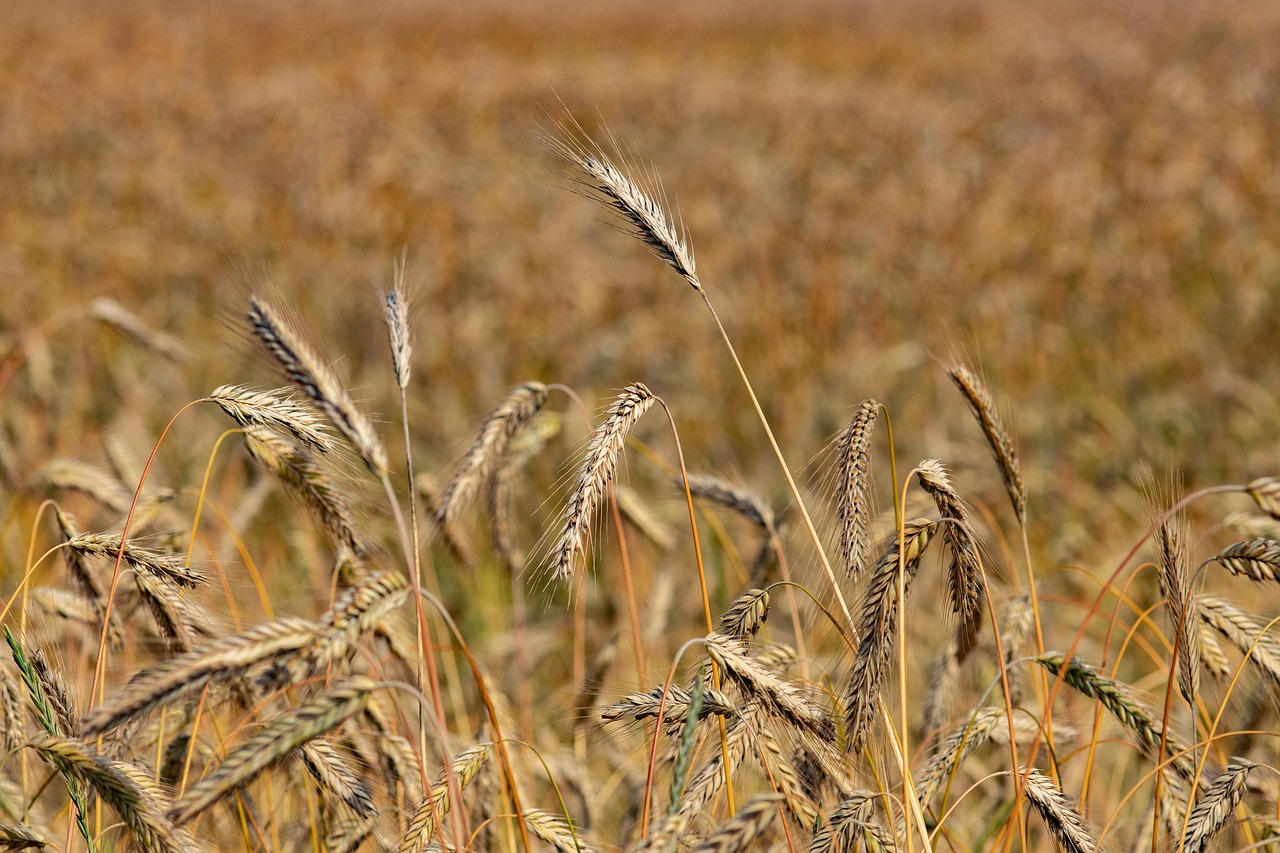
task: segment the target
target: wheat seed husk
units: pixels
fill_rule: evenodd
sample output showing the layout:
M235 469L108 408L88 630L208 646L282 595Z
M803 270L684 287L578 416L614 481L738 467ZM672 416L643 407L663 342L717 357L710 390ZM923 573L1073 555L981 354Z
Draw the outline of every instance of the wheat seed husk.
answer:
M648 189L630 178L612 163L596 145L575 140L566 131L546 139L548 146L558 155L583 173L585 177L582 184L589 194L619 215L634 228L634 235L648 246L655 254L699 292L703 289L697 274L694 254L686 234L675 226L658 198L661 194L661 185L654 175L651 179L657 192Z
M573 575L578 565L584 561L593 518L613 479L626 436L657 399L642 383L635 383L624 388L607 412L604 420L594 432L577 475L576 483L563 515L566 520L564 529L551 553L549 568L554 580L565 580Z
M250 299L249 320L253 333L283 369L288 379L308 397L350 444L369 470L377 477L384 477L388 470L386 451L369 420L355 405L340 382L328 366L303 339L269 304L255 297Z
M1250 614L1219 598L1203 595L1199 602L1199 617L1202 622L1219 633L1246 655L1248 662L1274 685L1280 688L1280 643L1268 632L1264 632L1264 624Z
M332 731L364 707L377 685L369 679L358 675L267 722L264 727L244 742L221 763L217 769L192 786L167 813L175 825L181 826L214 804L228 792L245 784L304 744Z
M442 772L430 787L427 794L410 819L399 848L399 853L415 853L423 848L431 839L440 823L448 813L452 805L446 775ZM457 754L451 761L451 768L459 790L464 789L476 777L492 751L493 743L485 742L468 747Z

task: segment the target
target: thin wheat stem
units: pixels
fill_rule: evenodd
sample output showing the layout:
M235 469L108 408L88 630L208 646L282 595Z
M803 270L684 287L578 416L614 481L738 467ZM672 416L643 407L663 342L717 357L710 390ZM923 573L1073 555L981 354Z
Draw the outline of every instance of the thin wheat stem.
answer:
M855 624L821 540L797 485L734 347L721 320L703 289L697 290L711 314L751 400L754 409L783 472L786 481L836 597L846 618L851 626Z

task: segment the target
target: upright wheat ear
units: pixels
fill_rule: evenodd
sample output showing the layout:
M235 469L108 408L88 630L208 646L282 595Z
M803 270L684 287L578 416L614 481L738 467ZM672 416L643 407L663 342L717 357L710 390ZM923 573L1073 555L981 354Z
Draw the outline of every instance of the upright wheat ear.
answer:
M585 558L592 520L598 507L615 475L617 465L627 434L657 400L645 385L635 383L622 390L608 411L603 422L594 432L577 475L575 487L563 514L566 521L565 528L552 552L549 566L555 579L563 580L572 576L578 563Z

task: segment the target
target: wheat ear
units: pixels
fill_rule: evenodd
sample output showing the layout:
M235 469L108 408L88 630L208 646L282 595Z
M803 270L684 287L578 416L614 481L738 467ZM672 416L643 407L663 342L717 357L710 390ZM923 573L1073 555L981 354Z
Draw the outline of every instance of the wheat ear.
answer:
M1185 534L1166 521L1158 527L1156 537L1159 555L1160 584L1167 603L1172 633L1178 653L1178 685L1184 698L1193 705L1199 688L1200 658L1199 631L1195 621L1197 608L1184 543Z
M439 823L448 813L452 804L446 779L443 773L433 783L411 818L399 848L400 853L413 853L424 848L434 834ZM456 755L451 762L453 774L456 779L459 792L466 787L477 775L487 759L493 747L493 743L485 742L468 747Z
M1182 853L1203 853L1207 845L1222 829L1243 798L1249 774L1257 765L1243 758L1235 757L1208 787L1188 817L1182 845Z
M1264 626L1249 614L1218 598L1203 595L1199 601L1199 617L1204 624L1214 629L1246 655L1248 661L1275 685L1280 688L1280 643L1264 631Z
M1233 544L1212 558L1231 573L1258 582L1268 581L1273 582L1280 582L1280 540L1264 537L1255 537Z
M863 401L845 429L841 432L837 444L838 463L836 492L837 514L840 522L838 544L839 554L847 577L857 581L869 565L871 544L870 537L872 515L871 442L880 407L876 400Z
M572 576L578 563L583 560L589 539L590 527L596 510L612 482L626 437L639 419L651 408L657 398L642 383L635 383L623 389L607 412L604 420L594 432L577 475L575 487L563 515L566 521L564 530L551 554L549 566L554 578L562 581Z
M240 427L263 426L287 434L300 444L312 450L324 453L332 450L334 443L321 420L309 409L297 402L286 389L262 391L239 385L222 385L204 399L216 404Z
M512 442L534 419L545 405L548 395L546 386L538 382L527 382L510 392L487 416L478 434L464 457L458 471L445 487L434 512L436 524L443 525L452 521L482 488L491 487L493 479L500 467Z
M783 795L771 792L755 795L744 804L733 817L693 849L692 853L737 853L751 849L756 840L767 830L784 799Z
M1025 793L1033 808L1038 812L1060 847L1069 853L1092 853L1097 850L1097 843L1091 834L1085 821L1070 798L1062 792L1052 780L1035 768L1028 768L1023 776Z
M1274 519L1280 520L1280 477L1266 477L1256 479L1248 483L1245 490L1250 495L1261 510Z
M972 414L978 422L990 446L999 469L1008 495L1020 525L1026 525L1026 489L1016 451L1008 431L1005 427L985 384L965 366L958 365L948 369L948 374L964 397Z
M958 615L961 625L968 625L978 618L983 586L980 558L966 508L941 462L929 458L918 465L916 470L918 482L934 501L941 516L950 522L943 526L943 536L953 556L948 575L948 591L953 611Z
M881 683L896 641L898 604L897 597L900 564L905 574L902 580L904 591L908 591L926 547L939 526L938 522L923 518L904 522L901 538L894 536L873 569L864 595L858 627L860 637L856 656L851 669L849 685L846 691L846 743L849 750L860 753L865 743L866 733L875 714Z
M329 732L363 709L376 687L374 682L364 677L354 677L269 721L262 729L249 738L214 771L190 788L168 813L175 825L181 826L211 806L229 791L246 783L302 745Z
M284 321L270 305L255 297L251 299L248 317L254 334L281 366L288 378L309 398L351 445L371 472L380 479L389 471L386 451L368 419L358 410L343 386L327 365L292 327Z

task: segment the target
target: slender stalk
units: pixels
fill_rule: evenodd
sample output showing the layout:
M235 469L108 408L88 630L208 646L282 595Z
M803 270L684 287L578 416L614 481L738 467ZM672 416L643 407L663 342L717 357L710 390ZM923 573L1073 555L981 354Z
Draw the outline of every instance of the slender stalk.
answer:
M741 362L722 322L703 289L699 287L698 291L711 314L729 352L775 455L778 460L792 495L837 599L846 618L851 626L855 624L821 540L792 474L779 446Z

